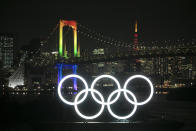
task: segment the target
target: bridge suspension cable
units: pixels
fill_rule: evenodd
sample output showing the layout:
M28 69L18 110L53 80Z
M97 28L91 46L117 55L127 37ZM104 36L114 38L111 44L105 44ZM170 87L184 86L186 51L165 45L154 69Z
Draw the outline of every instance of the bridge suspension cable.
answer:
M128 48L126 47L131 47L132 43L122 42L124 41L117 40L113 38L103 35L103 33L97 32L79 23L78 24L79 28L78 32L85 36L98 41L102 42L106 44L108 44L119 47L123 47Z

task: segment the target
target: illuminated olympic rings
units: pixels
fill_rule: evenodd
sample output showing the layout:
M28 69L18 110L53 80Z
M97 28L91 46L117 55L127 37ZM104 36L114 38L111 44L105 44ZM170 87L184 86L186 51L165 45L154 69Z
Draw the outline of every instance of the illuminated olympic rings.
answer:
M83 78L80 76L75 74L71 74L64 77L60 82L58 86L58 94L60 98L64 103L69 105L73 105L77 114L81 117L85 119L94 119L101 115L103 111L105 106L107 106L107 108L110 114L114 117L118 119L127 119L131 117L136 112L137 106L143 105L150 101L153 95L154 90L152 82L146 77L142 75L135 75L128 78L125 83L122 90L120 84L116 78L110 75L103 75L99 76L92 82L91 87L89 90L88 85L84 78ZM67 101L62 95L61 93L61 89L63 82L70 78L77 78L81 80L84 84L85 85L85 89L79 92L76 96L74 102ZM127 90L127 86L130 81L137 78L141 78L147 81L150 86L150 94L147 99L141 102L137 102L137 100L135 96L131 91ZM96 114L92 116L87 116L81 113L78 108L78 104L81 104L86 98L88 94L88 92L91 92L91 94L94 100L99 104L101 104L101 108L99 112ZM114 103L119 99L121 93L122 91L125 97L128 102L134 105L133 110L128 115L124 116L119 116L114 113L111 108L110 105ZM100 92L93 88L98 80L102 79L103 78L108 78L113 80L117 85L117 89L110 94L106 102L105 103L104 98ZM111 99L117 92L117 96L111 101ZM128 95L127 97L127 92L133 99L134 100L129 99ZM101 102L100 100L96 98L95 94L97 94L99 98L100 96ZM78 101L79 97L84 93L84 96L79 100Z

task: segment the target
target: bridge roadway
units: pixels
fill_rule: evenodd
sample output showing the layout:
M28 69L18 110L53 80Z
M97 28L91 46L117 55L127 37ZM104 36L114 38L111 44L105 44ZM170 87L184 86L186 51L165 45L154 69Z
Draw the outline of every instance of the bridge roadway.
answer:
M191 46L193 47L187 47L169 48L149 49L142 49L138 51L129 51L119 52L114 54L104 55L91 55L93 54L83 55L81 53L81 57L72 57L68 59L60 58L55 62L57 63L74 64L80 64L95 63L109 61L126 60L130 59L147 58L151 58L162 57L162 58L166 57L183 56L196 56L196 46Z

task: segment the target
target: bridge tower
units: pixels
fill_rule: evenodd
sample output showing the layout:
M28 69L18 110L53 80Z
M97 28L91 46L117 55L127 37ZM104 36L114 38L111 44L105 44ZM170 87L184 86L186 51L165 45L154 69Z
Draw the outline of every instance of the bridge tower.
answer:
M68 56L67 54L68 54L66 47L66 43L63 43L63 28L64 26L68 26L72 28L73 29L73 33L74 47L74 57L80 57L80 45L78 45L77 40L77 22L73 20L70 21L66 20L60 20L59 25L59 56L61 57L65 57L67 60Z
M63 42L63 28L64 26L68 26L72 28L73 30L73 38L74 44L73 42L74 48L74 57L80 57L80 46L78 42L77 44L77 22L73 20L70 21L66 20L60 20L59 25L59 56L61 57L65 57L63 58L68 59L68 53L66 47L66 43ZM77 72L77 70L78 66L76 64L72 65L68 65L63 63L59 63L57 64L58 72L58 83L59 83L63 76L63 69L71 69L73 70L73 74L76 74ZM77 90L77 80L75 77L73 80L73 87L76 92Z

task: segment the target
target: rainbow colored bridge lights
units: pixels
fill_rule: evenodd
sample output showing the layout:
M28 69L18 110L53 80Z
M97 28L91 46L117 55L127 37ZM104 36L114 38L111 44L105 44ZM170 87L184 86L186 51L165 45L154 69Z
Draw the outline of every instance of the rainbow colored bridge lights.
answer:
M61 57L65 57L67 60L68 56L68 53L66 47L66 43L63 43L63 28L64 26L68 26L72 28L73 30L74 49L74 57L80 57L80 46L77 42L77 22L72 20L71 21L65 20L60 20L59 27L59 56ZM57 64L58 72L58 83L59 83L63 76L63 69L71 69L73 70L73 74L77 74L77 65L69 65L61 63L59 64ZM77 90L77 79L75 78L73 78L73 86L74 90Z
M66 47L66 43L63 43L63 28L64 26L68 26L72 28L73 29L74 43L74 57L80 57L80 47L81 46L77 45L77 23L78 22L74 21L60 20L59 27L59 55L62 57L68 58Z

